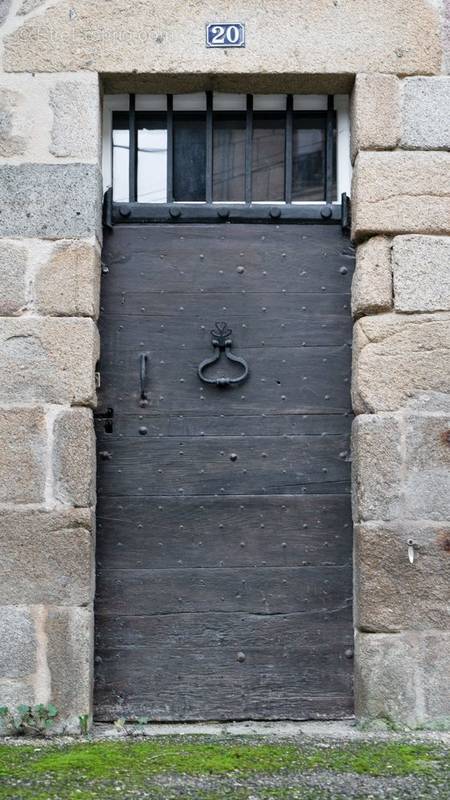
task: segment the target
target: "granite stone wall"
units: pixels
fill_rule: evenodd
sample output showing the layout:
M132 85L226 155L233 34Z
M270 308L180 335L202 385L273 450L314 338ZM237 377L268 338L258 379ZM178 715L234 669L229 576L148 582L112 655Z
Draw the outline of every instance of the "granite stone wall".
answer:
M358 246L353 295L355 326L353 397L355 417L353 444L355 542L356 711L361 720L381 718L412 726L443 726L448 722L450 501L450 78L446 72L449 13L447 0L302 0L286 3L229 0L227 16L247 22L247 48L234 51L205 49L203 25L218 14L213 1L137 0L132 8L122 0L7 0L0 5L0 704L55 702L66 730L77 730L79 715L91 713L93 642L95 463L92 410L95 406L95 371L99 348L97 329L101 240L101 90L182 91L211 88L232 91L352 92L353 236ZM415 543L414 565L408 561L408 539Z
M450 668L449 600L450 588L450 240L450 77L403 77L357 74L352 97L353 213L353 236L358 244L352 303L355 320L353 364L353 404L356 417L353 429L353 500L355 531L355 590L354 613L356 632L356 712L360 719L380 718L410 726L447 727L450 723L450 708L446 676ZM408 544L413 541L414 564L408 560Z

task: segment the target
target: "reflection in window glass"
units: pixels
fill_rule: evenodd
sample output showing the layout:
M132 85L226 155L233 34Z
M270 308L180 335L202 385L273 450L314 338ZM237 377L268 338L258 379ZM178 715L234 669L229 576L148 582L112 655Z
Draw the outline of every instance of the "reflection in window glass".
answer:
M129 198L129 130L114 128L112 137L113 143L112 165L113 173L113 200L116 202L128 202Z
M138 202L157 203L165 203L167 199L167 136L166 113L159 113L145 114L139 113L137 117L138 137L138 167L137 180Z
M252 201L284 201L285 123L285 116L283 112L254 112L252 171Z
M188 202L205 202L206 196L206 180L205 176L206 164L206 114L202 112L174 112L173 119L173 188L174 200Z
M297 201L322 201L324 197L326 153L326 118L324 114L299 113L294 115L293 146L293 179L292 200ZM333 189L333 200L336 193L336 185Z
M268 101L265 95L263 105L256 95L253 115L252 153L250 164L246 164L247 113L243 108L245 97L241 97L241 108L231 108L235 103L225 96L221 109L213 111L212 193L214 203L241 203L245 201L246 170L251 169L252 185L251 202L268 203L285 201L285 178L292 173L292 202L324 202L326 189L326 110L293 110L292 147L292 170L286 170L286 110L264 108ZM137 198L139 202L166 203L168 199L183 202L206 202L206 153L207 119L206 111L188 109L183 95L184 107L173 110L173 140L169 140L167 126L168 114L158 102L158 109L136 110L137 150ZM129 111L113 111L113 198L115 202L129 202ZM336 128L334 119L332 201L337 200L336 169ZM172 186L167 187L169 146L173 155ZM279 106L285 106L285 96L280 96Z
M214 112L213 155L213 201L218 202L242 202L245 197L245 137L246 117L245 112Z

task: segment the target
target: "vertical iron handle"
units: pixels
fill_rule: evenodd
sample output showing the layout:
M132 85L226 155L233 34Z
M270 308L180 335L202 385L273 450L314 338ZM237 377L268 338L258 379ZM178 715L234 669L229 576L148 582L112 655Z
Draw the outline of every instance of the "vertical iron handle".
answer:
M147 373L148 353L141 353L140 356L140 400L146 400L147 398L146 385Z

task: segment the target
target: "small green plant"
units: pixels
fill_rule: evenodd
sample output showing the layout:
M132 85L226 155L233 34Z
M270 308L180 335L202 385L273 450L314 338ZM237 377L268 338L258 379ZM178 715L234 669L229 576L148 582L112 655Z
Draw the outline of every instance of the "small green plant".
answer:
M125 718L119 718L115 720L114 719L113 725L116 730L121 733L127 733L126 721Z
M58 713L57 708L51 704L38 704L34 706L24 705L19 705L14 712L5 706L0 707L0 726L4 733L17 736L26 735L46 735L54 723Z
M137 718L135 724L127 724L126 718L119 718L115 720L113 724L115 729L121 734L131 737L136 736L142 735L144 727L150 722L149 718L143 716Z
M83 736L87 736L89 732L89 716L88 714L84 714L79 716L80 731Z

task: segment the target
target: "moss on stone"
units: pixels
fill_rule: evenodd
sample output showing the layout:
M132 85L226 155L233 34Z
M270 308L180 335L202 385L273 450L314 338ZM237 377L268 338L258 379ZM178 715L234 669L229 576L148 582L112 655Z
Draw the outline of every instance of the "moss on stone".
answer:
M307 773L350 774L357 776L391 777L443 775L448 765L443 749L434 745L393 742L336 743L285 741L271 742L259 739L208 739L204 737L159 737L145 740L132 740L88 742L61 745L55 744L18 745L0 744L0 800L91 800L107 796L136 797L143 797L166 798L175 796L157 782L186 775L186 780L203 779L212 786L199 786L194 795L199 800L214 800L218 796L213 781L231 779L230 792L219 796L245 800L250 795L244 781L266 776L282 777L285 785L289 785L289 777ZM310 788L292 790L290 795L281 787L274 786L266 797L300 797L308 800ZM262 786L258 796L265 797ZM315 790L317 799L321 798L320 791ZM238 778L239 787L232 786Z

